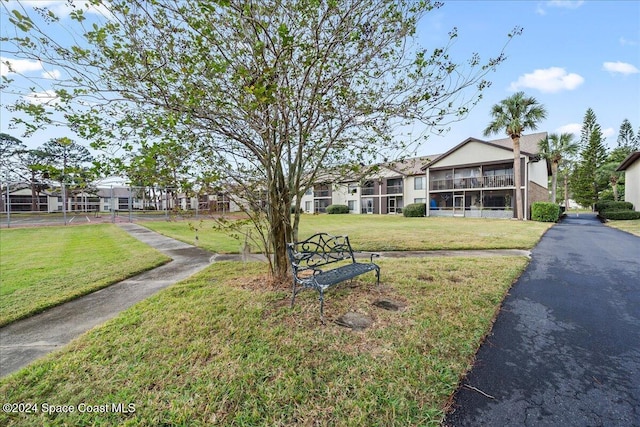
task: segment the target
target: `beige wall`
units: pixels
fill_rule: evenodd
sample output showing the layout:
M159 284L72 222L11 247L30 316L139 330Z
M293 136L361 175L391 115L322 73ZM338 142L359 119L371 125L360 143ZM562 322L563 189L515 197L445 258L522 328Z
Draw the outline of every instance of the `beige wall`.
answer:
M635 211L640 211L640 159L637 160L625 170L625 201L633 203Z
M545 188L548 188L548 178L547 171L548 173L547 165L546 161L542 160L537 162L529 162L529 181L537 184Z
M445 158L435 164L434 167L438 168L458 166L468 164L474 164L507 160L513 161L513 152L490 145L472 141L450 154Z

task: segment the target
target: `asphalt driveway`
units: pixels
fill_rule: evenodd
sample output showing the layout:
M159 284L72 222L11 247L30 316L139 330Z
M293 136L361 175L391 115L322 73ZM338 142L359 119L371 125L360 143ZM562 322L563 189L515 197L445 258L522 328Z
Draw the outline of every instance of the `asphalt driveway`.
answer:
M444 424L448 426L640 426L640 238L601 224L593 214L572 215L550 229L532 252L532 262L508 294L492 331L478 352L474 367L456 394L452 410Z

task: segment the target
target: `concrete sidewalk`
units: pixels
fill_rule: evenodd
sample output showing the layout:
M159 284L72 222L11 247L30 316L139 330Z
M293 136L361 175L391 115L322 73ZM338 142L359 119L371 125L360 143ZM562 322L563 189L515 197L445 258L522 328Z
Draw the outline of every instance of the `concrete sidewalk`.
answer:
M206 251L161 235L136 224L124 223L118 225L136 238L172 258L172 262L64 304L54 307L34 316L10 324L0 329L0 376L4 376L19 369L36 359L67 344L73 339L92 328L114 317L123 310L169 286L192 275L208 266L213 260L212 254Z

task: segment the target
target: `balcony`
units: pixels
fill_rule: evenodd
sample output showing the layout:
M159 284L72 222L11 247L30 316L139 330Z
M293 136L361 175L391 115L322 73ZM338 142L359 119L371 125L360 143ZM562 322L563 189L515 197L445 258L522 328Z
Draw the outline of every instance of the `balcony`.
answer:
M361 193L363 196L368 195L373 195L377 194L376 192L376 188L374 187L364 187L361 189Z
M392 185L386 187L386 193L387 195L392 194L402 194L403 192L403 186L401 185Z
M320 190L318 191L314 191L314 198L324 198L331 197L331 195L330 190Z
M505 175L488 176L473 178L461 178L451 179L431 180L430 185L430 190L443 190L466 189L497 188L509 188L514 186L514 174L509 174Z

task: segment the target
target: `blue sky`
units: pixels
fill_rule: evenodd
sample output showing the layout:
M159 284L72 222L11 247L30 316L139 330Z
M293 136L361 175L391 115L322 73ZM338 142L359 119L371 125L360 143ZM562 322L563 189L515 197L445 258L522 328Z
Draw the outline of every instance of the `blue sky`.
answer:
M463 1L446 1L443 7L429 15L420 27L420 35L425 44L443 43L447 32L454 26L458 27L459 36L454 48L460 61L471 52L479 52L483 58L495 55L503 45L510 30L515 26L524 27L523 35L514 38L506 48L507 61L487 77L493 82L481 101L465 120L451 125L451 131L443 137L432 136L419 150L420 154L440 153L469 137L484 138L482 134L490 119L489 111L492 105L520 90L537 99L548 111L548 118L540 124L539 131L579 133L586 110L592 108L605 135L607 145L615 146L620 125L626 117L631 123L636 133L640 127L640 1ZM505 137L498 134L491 139Z
M516 25L524 28L523 34L513 39L506 49L507 61L486 77L493 82L481 101L465 120L451 124L451 130L444 136L433 135L417 149L419 155L442 153L469 137L484 138L482 132L490 120L489 112L492 105L520 90L537 99L548 110L548 118L540 124L538 131L579 133L585 112L589 108L593 109L610 147L615 146L620 125L625 118L629 119L636 133L640 127L640 1L465 1L445 1L444 6L428 14L420 24L418 35L420 43L427 48L439 46L447 42L447 32L457 26L459 35L452 51L454 61L463 62L475 51L485 58L496 55L507 40L507 35ZM14 67L47 81L57 77L57 70L44 71L38 63L15 63ZM38 146L53 136L69 136L64 130L50 130L22 140L30 147ZM2 97L3 108L0 112L0 131L19 137L19 131L7 129L10 116L3 107L12 98L5 93ZM24 3L59 7L64 7L64 1L38 0ZM6 30L6 16L2 16L0 23ZM7 69L2 65L2 74L6 75ZM502 134L486 139L503 138Z

